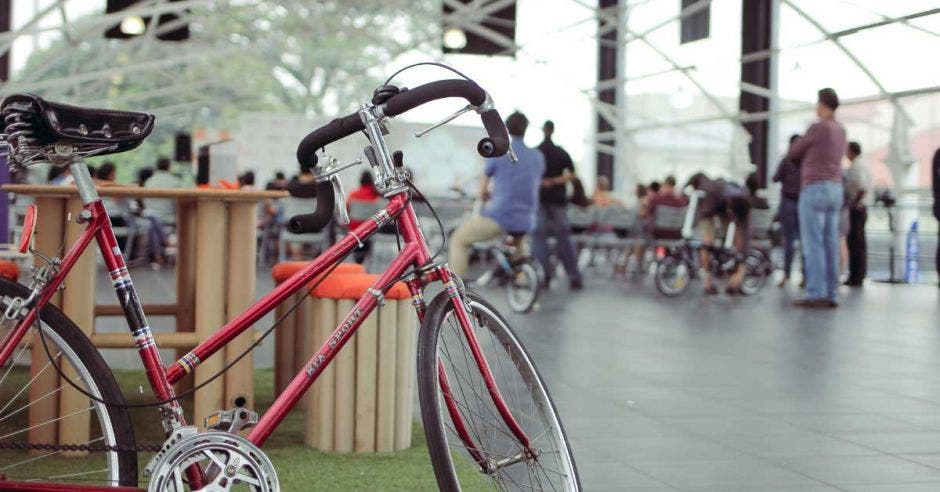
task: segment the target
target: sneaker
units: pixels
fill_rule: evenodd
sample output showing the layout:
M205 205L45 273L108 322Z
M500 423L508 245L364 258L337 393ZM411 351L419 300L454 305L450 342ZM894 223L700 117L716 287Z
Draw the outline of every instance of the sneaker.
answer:
M717 295L719 292L718 288L714 285L710 285L710 286L704 288L704 295L708 296Z
M572 279L569 284L569 286L570 290L577 291L582 290L584 286L583 285L583 281L580 279Z
M789 281L789 279L788 277L784 277L777 283L777 287L782 288L786 287Z

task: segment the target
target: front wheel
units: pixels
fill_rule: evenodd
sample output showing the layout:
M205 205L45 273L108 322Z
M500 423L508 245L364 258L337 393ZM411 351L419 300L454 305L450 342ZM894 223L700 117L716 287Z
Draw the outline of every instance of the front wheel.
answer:
M769 277L768 270L769 261L764 253L758 250L752 250L747 255L744 260L745 275L740 289L747 295L753 295L760 291L766 283Z
M507 301L510 307L514 312L523 314L531 311L538 298L540 281L538 272L531 261L521 261L513 266L506 284L506 291Z
M457 491L461 488L507 490L581 490L574 459L559 417L545 385L521 343L504 318L488 303L475 293L467 293L470 324L469 331L473 334L490 369L496 386L510 412L531 442L528 450L521 444L500 414L475 362L463 327L455 313L455 302L443 291L431 302L421 327L417 363L420 407L430 456L440 491Z
M686 262L677 254L672 253L668 253L657 262L655 274L655 284L661 294L672 297L680 295L687 289L690 283L692 272L690 265Z

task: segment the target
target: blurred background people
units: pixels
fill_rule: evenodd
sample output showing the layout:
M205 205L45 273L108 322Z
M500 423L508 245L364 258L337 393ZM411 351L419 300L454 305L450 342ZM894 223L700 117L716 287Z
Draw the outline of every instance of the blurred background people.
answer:
M533 256L541 263L545 276L544 281L545 287L549 287L553 273L549 257L547 237L555 236L555 253L565 269L571 290L579 290L583 288L583 280L577 264L577 257L571 237L570 227L567 216L567 183L575 178L575 169L572 160L567 152L552 141L555 125L551 120L544 122L543 129L544 141L537 147L544 157L545 168L541 183L537 223L532 239Z
M844 285L855 287L861 287L866 276L867 270L867 244L865 234L865 226L867 219L867 211L866 202L870 185L867 171L861 157L861 145L857 142L851 140L848 144L846 155L851 164L846 172L845 189L846 208L849 214L849 228L847 236L848 262L848 277Z
M781 184L781 192L777 215L780 223L783 243L784 254L783 277L777 286L784 287L788 283L791 275L792 265L796 252L796 243L799 239L799 221L798 204L801 185L799 161L794 161L786 155L781 159L772 180ZM801 136L795 133L790 138L789 143L790 147ZM805 277L800 285L805 285Z
M839 98L833 89L825 88L818 91L816 110L819 120L811 125L803 136L795 141L788 151L788 158L801 161L801 188L799 204L800 231L807 283L806 297L794 301L795 306L815 308L838 306L839 264L839 222L843 199L841 160L846 150L847 142L845 129L835 119L835 112L839 105Z

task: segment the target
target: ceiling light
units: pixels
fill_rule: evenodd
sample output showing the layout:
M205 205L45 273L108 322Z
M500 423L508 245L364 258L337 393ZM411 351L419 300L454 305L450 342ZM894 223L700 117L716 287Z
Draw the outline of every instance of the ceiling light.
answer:
M459 50L465 48L467 44L467 38L465 33L462 29L456 28L449 28L444 32L443 39L443 43L444 47L454 50Z
M142 17L134 15L124 18L120 24L120 31L127 35L140 35L144 33L146 29L146 25Z

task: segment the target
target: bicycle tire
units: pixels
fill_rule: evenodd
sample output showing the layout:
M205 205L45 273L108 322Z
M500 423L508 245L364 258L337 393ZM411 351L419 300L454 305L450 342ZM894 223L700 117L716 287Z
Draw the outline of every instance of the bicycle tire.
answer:
M769 261L764 253L755 249L748 252L744 260L745 270L745 276L740 289L747 295L753 295L759 292L765 286L769 275L767 274Z
M686 263L682 258L672 253L668 253L657 261L655 273L655 284L659 292L668 297L675 297L684 293L688 288L691 282L691 266ZM680 276L677 272L684 268L686 273ZM679 275L675 280L671 280L673 275Z
M125 399L110 369L96 348L79 327L55 306L47 304L40 313L40 320L46 344L53 355L59 350L69 363L64 363L61 358L57 358L57 363L63 366L74 366L76 376L74 380L85 385L85 389L106 401L123 404ZM101 481L108 484L133 487L137 485L137 457L135 436L129 412L126 408L90 402L91 413L98 418L98 429L103 433L99 444L120 447L123 451L106 451L107 474ZM30 292L25 286L0 277L0 310L5 310L9 298L27 298ZM21 476L23 469L17 469L15 473L7 471L6 476L9 480L49 479L49 477L38 477ZM0 401L8 401L2 384L8 369L6 362L0 368ZM21 429L10 442L26 442ZM88 483L88 476L80 477L83 484ZM17 361L11 355L11 365ZM46 367L46 371L54 371L51 367ZM0 462L0 468L8 467ZM60 388L68 384L62 382ZM111 429L107 433L102 429ZM1 433L9 435L9 431Z
M515 313L524 314L530 312L537 301L540 293L540 280L538 272L529 260L514 265L506 284L506 298L509 306Z
M581 487L574 459L562 424L545 384L524 348L503 317L488 303L475 293L468 292L467 296L472 313L471 317L478 331L487 333L478 333L478 339L500 389L515 418L533 441L531 446L540 450L539 460L528 459L501 469L489 476L491 485L503 485L505 489L514 490L506 482L518 483L512 479L533 466L549 462L547 456L557 456L553 463L565 469L557 475L564 483L562 490L580 491ZM447 428L451 418L443 411L438 370L438 352L442 337L450 334L443 327L454 310L454 301L444 291L432 299L422 325L419 337L417 366L420 408L431 461L440 491L461 491L461 483L451 450L458 454L465 448L454 435L454 445L449 444L448 434L453 435L453 427ZM485 349L496 343L509 353L522 385L507 384L504 366ZM525 389L534 400L530 413L518 408L513 409L513 397L518 398ZM489 456L508 456L508 452L502 448L495 450L480 444L478 431L475 449ZM472 408L469 402L462 403L464 409L494 412L491 408L476 407L491 401L486 393ZM458 375L452 370L447 378L452 387L457 386L461 395L465 395ZM491 429L490 437L511 436L505 429ZM464 475L471 477L487 477L477 468ZM473 426L475 418L465 410L462 417ZM522 448L513 436L506 444ZM440 359L446 367L447 352L446 345ZM538 418L545 427L544 432L534 427ZM547 445L554 445L557 449L545 451ZM527 487L526 490L539 490L543 487ZM469 467L477 466L471 459ZM489 322L479 321L485 317Z

